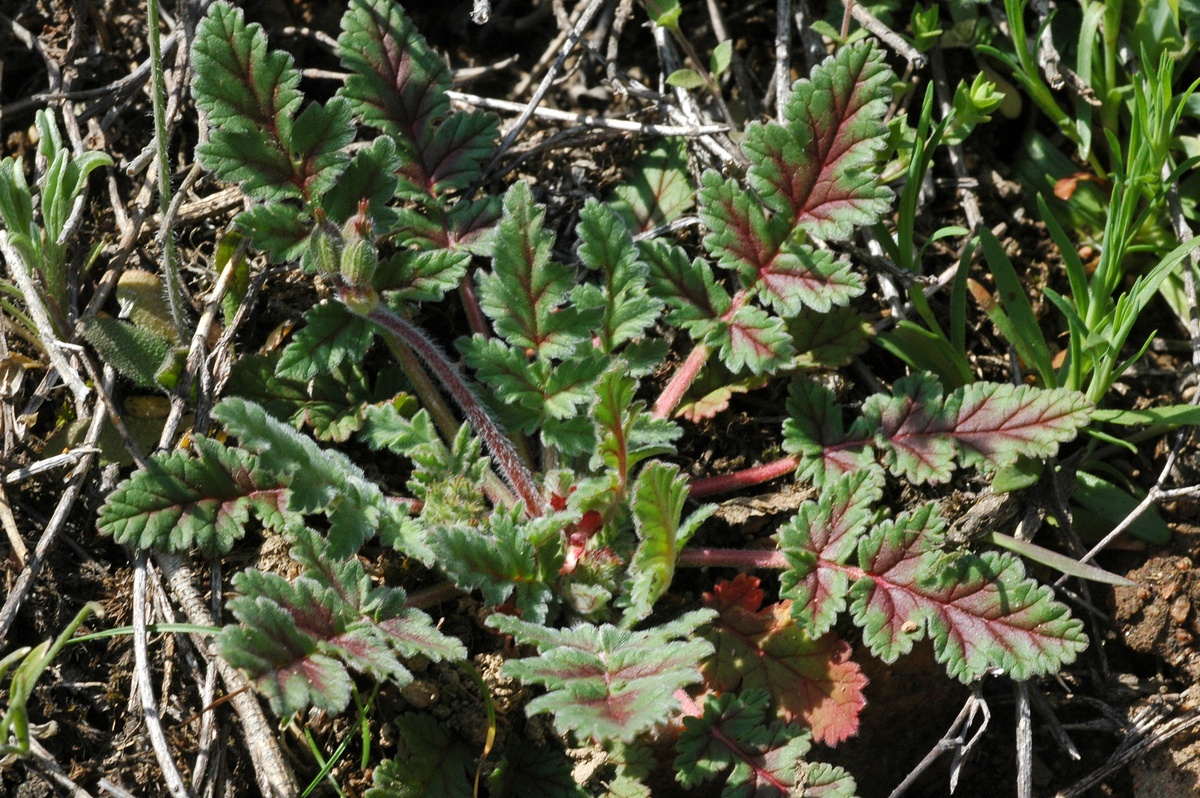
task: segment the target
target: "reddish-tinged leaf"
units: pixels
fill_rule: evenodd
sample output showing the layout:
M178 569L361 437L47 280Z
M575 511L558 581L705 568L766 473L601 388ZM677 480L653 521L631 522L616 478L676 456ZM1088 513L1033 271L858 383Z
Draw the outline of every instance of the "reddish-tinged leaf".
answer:
M750 689L740 693L707 698L700 717L684 717L684 729L676 745L677 755L674 764L677 779L685 789L692 789L727 769L731 770L722 793L723 798L851 798L856 790L853 780L845 771L825 764L805 762L811 747L810 737L798 724L767 720L769 697L765 691Z
M713 643L717 653L703 666L707 683L721 692L758 687L769 691L782 718L800 720L811 729L815 740L834 745L857 732L859 715L865 703L862 691L867 681L857 664L849 660L850 647L831 633L813 640L793 621L790 601L784 601L762 608L763 595L757 578L740 574L733 582L719 581L713 592L704 594L704 602L719 613L706 636Z
M641 242L641 254L649 266L649 281L654 295L663 297L671 309L668 320L689 330L696 337L702 337L731 306L731 299L727 291L716 281L710 265L702 259L689 260L686 253L679 246L657 239Z
M796 244L791 237L791 221L779 216L767 217L753 196L739 187L734 180L723 180L715 171L704 174L700 198L700 217L709 230L704 240L706 248L718 257L722 266L737 272L748 289L757 290L765 302L783 316L793 316L806 307L822 312L847 304L850 299L862 293L864 287L861 278L844 262L835 261L831 253Z
M695 196L688 173L686 144L679 138L665 137L658 140L653 147L635 161L630 179L615 188L610 204L632 232L639 233L673 221L693 204Z
M785 126L754 124L748 126L744 148L752 163L747 175L750 183L768 206L790 222L822 238L848 238L856 228L874 223L890 208L892 191L879 183L872 163L886 141L887 131L883 119L893 77L884 60L882 51L871 42L843 47L812 71L811 79L797 81L785 110Z
M1093 406L1083 394L1060 389L1039 390L1030 386L986 383L973 383L954 392L946 404L946 412L955 416L954 436L960 446L959 459L965 465L979 465L988 470L995 470L1011 464L1022 454L1037 456L1036 452L1056 449L1058 444L1074 439L1079 428L1087 424Z
M873 333L871 323L859 312L850 308L835 308L825 313L806 310L788 322L788 329L798 353L795 364L800 369L836 369L850 363L854 357L866 351L869 340Z
M951 432L955 420L944 411L941 384L929 375L922 378L907 378L897 381L892 398L879 393L872 396L863 405L863 426L873 431L889 471L918 483L945 482L954 468L955 442Z
M753 374L768 373L787 365L794 353L790 337L785 329L783 320L751 305L742 305L713 333L706 337L705 342L710 346L719 345L722 362L735 373L745 368Z
M874 505L882 494L878 472L866 470L844 477L828 486L818 502L804 502L794 518L777 532L780 547L791 566L781 577L781 593L793 600L793 614L812 637L823 635L831 628L838 614L846 608L849 577L847 573L835 568L821 568L822 561L842 565L853 555L860 539L866 533L875 514Z
M795 602L792 607L800 624L820 632L845 605L848 581L851 614L871 651L889 663L910 650L914 642L928 635L949 674L966 682L997 668L1020 680L1057 671L1087 645L1081 623L1071 617L1067 608L1054 600L1052 590L1026 578L1020 562L1009 555L952 553L941 549L943 524L931 504L874 526L855 522L849 529L833 518L863 519L863 495L854 491L854 477L843 477L819 504L809 502L779 534L780 548L795 572L784 572L780 595ZM848 563L846 550L857 537L857 566ZM845 530L831 536L830 527Z
M914 641L928 634L934 644L937 660L945 664L950 675L966 682L980 677L990 668L999 668L1018 681L1054 672L1072 661L1087 645L1081 622L1071 617L1066 606L1053 600L1053 590L1028 579L1018 558L996 553L950 555L934 547L944 524L930 504L914 512L877 526L862 542L857 556L864 575L852 588L851 614L864 631L864 641L887 663L910 650Z
M262 469L258 459L248 452L222 445L208 438L195 438L196 457L182 450L151 458L147 469L139 471L116 487L100 511L98 525L100 533L112 535L118 543L168 552L184 551L194 545L210 556L226 553L245 533L245 526L252 513L276 531L299 522L299 515L288 510L289 494L287 480Z
M673 621L641 631L624 630L608 624L600 625L580 624L569 630L553 629L497 614L489 617L488 624L522 643L537 645L540 655L506 662L504 672L525 682L545 685L548 691L527 704L527 714L554 712L556 727L561 731L574 731L584 737L606 738L628 741L669 717L678 707L675 691L701 680L697 665L713 651L707 640L691 639L698 627L711 620L714 614L704 609L688 613Z
M859 437L847 438L841 409L829 388L811 380L795 380L789 387L789 397L786 405L788 416L784 423L784 450L799 459L799 477L819 487L835 480L841 475L867 469L880 470L875 463L873 449L866 445L868 439Z

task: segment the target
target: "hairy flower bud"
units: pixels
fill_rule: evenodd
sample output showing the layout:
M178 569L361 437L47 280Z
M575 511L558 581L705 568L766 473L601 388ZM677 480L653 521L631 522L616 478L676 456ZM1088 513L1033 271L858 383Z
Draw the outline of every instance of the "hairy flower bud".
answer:
M340 271L341 277L349 286L367 287L371 286L378 262L378 255L375 246L369 239L361 238L349 242L341 254Z
M338 273L342 257L342 244L339 233L332 225L324 224L319 224L310 236L309 243L309 253L311 262L318 272L331 275Z

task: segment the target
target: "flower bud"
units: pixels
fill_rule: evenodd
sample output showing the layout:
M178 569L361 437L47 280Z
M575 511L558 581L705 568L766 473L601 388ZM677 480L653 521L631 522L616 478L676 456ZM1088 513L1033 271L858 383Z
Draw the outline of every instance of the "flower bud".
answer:
M339 232L329 224L319 224L314 230L309 239L309 253L311 262L320 273L332 275L338 273L342 255L342 246Z
M340 265L340 274L345 283L352 286L370 287L378 264L378 256L375 246L369 239L360 238L347 243L342 253Z

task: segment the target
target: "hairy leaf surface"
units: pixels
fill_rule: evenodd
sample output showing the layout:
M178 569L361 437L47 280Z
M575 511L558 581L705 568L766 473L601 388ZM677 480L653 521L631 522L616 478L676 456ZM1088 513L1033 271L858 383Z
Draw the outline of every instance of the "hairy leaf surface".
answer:
M413 678L400 659L419 655L434 661L463 659L467 651L458 640L442 635L425 613L405 606L405 592L397 588L375 587L358 559L337 559L315 532L298 533L293 556L307 567L304 574L290 582L282 577L252 569L235 576L233 584L240 595L228 603L240 625L226 627L217 639L223 658L247 673L255 687L267 697L274 711L284 718L311 705L335 713L345 709L351 697L348 668L404 686Z
M111 493L99 513L98 530L112 536L119 543L140 548L154 548L169 553L185 551L194 545L211 557L229 552L236 540L242 539L251 514L267 526L279 531L300 522L300 516L290 510L288 482L263 467L259 459L247 451L224 446L208 438L196 436L194 444L198 457L181 450L149 458L148 469L136 472Z
M697 663L713 651L707 640L691 639L697 628L714 617L712 612L698 609L670 622L641 631L624 630L608 624L601 625L581 624L566 630L552 629L504 615L492 615L487 622L502 633L513 635L519 642L538 646L540 655L506 662L504 672L527 683L542 684L549 692L530 701L526 710L529 715L552 711L556 728L588 737L629 740L666 719L679 707L674 692L701 679Z
M860 477L846 476L836 483L820 503L808 503L778 535L780 547L796 574L785 573L780 595L791 600L797 621L814 631L821 631L849 603L852 618L864 631L864 640L875 654L889 663L910 650L915 641L929 635L937 657L953 676L967 682L996 667L1020 680L1057 671L1087 645L1081 623L1053 598L1053 590L1027 578L1019 561L1010 555L950 553L940 547L944 524L931 504L867 528L861 521L864 499ZM848 551L854 543L857 566L848 563ZM853 521L848 528L834 520L839 516ZM830 535L830 526L845 530Z
M711 697L705 703L701 717L685 717L683 731L676 744L675 768L678 781L689 790L731 768L721 798L848 798L855 793L855 782L844 770L821 763L806 763L805 758L811 749L809 735L797 724L768 720L769 694L760 690L747 690L742 693Z
M759 687L769 693L784 720L801 720L818 742L834 745L858 732L858 718L866 702L862 691L868 681L857 664L849 660L850 646L830 632L816 638L811 637L792 619L792 601L785 600L763 608L763 594L758 579L743 574L730 581L720 580L711 593L704 593L705 604L719 613L706 636L713 643L717 653L703 665L707 684L723 693Z
M397 757L382 761L373 773L373 786L365 792L365 798L460 798L471 794L477 752L471 744L451 732L433 716L427 714L405 713L394 720L401 740Z
M814 69L810 79L797 81L784 111L784 125L753 123L747 127L744 149L752 162L747 177L766 205L789 222L789 227L799 226L820 238L848 238L856 228L876 222L891 207L891 190L879 184L873 165L877 153L885 146L887 131L883 121L893 76L887 67L881 49L869 42L839 48L836 53Z
M663 137L634 162L632 177L613 189L613 198L609 203L632 233L640 233L675 220L694 203L695 194L687 168L687 145L679 138Z

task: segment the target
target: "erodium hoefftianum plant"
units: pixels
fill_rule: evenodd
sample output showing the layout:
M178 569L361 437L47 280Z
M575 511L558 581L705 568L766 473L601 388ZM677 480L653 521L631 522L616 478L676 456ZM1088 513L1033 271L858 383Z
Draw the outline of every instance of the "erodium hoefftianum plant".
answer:
M518 795L536 781L542 795L645 794L651 745L675 739L675 776L686 787L722 776L728 795L850 795L855 784L844 770L805 760L813 741L835 744L855 733L867 683L834 622L848 616L868 652L890 663L927 637L950 676L967 682L998 671L1020 680L1056 672L1086 645L1081 624L1010 555L955 550L933 504L894 512L881 503L889 479L943 483L957 467L992 472L1022 457L1050 457L1088 422L1091 404L1078 393L978 382L946 394L932 377L916 374L868 400L847 427L836 394L808 375L842 366L865 344L864 320L850 303L865 290L863 278L826 246L889 214L893 196L876 178L890 75L879 50L869 43L843 48L796 85L782 124L750 124L742 148L751 165L743 180L707 172L697 194L706 236L694 254L662 238L635 243L622 213L593 199L581 209L571 243L578 262L559 262L534 191L518 181L500 197L478 194L483 165L497 146L496 119L449 109L449 71L390 0L353 0L343 19L338 55L350 76L328 103L304 102L297 67L235 8L218 1L199 26L193 92L211 130L199 159L217 178L238 184L257 203L235 220L241 234L278 263L296 263L328 289L282 352L241 358L213 415L226 436L193 438L188 449L157 456L116 490L101 511L100 529L129 545L218 556L231 552L251 527L287 539L301 575L290 579L250 568L233 578L232 623L219 637L221 655L246 672L282 719L309 708L344 711L357 678L402 686L413 680L412 660L458 662L473 650L441 629L418 596L372 577L356 555L368 541L482 599L491 633L509 638L503 673L528 687L527 715L547 713L563 739L606 747L611 758L604 784L575 785L565 755L514 734L489 754L490 795ZM694 415L718 414L733 389L790 379L784 436L791 469L820 492L777 532L775 552L689 547L713 507L693 500L722 486L690 482L672 455L682 427L672 418L696 379L706 384ZM376 767L374 796L464 794L481 755L426 714L396 718L407 754ZM769 602L757 577L716 580L693 605L667 597L679 567L729 564L781 572L779 601ZM455 341L464 365L451 361L420 327L424 309L460 302L474 332ZM410 474L403 496L373 480L346 454L366 447ZM668 350L666 329L690 349L656 401L638 398ZM431 745L441 753L435 774L420 753ZM376 137L351 148L364 128Z

